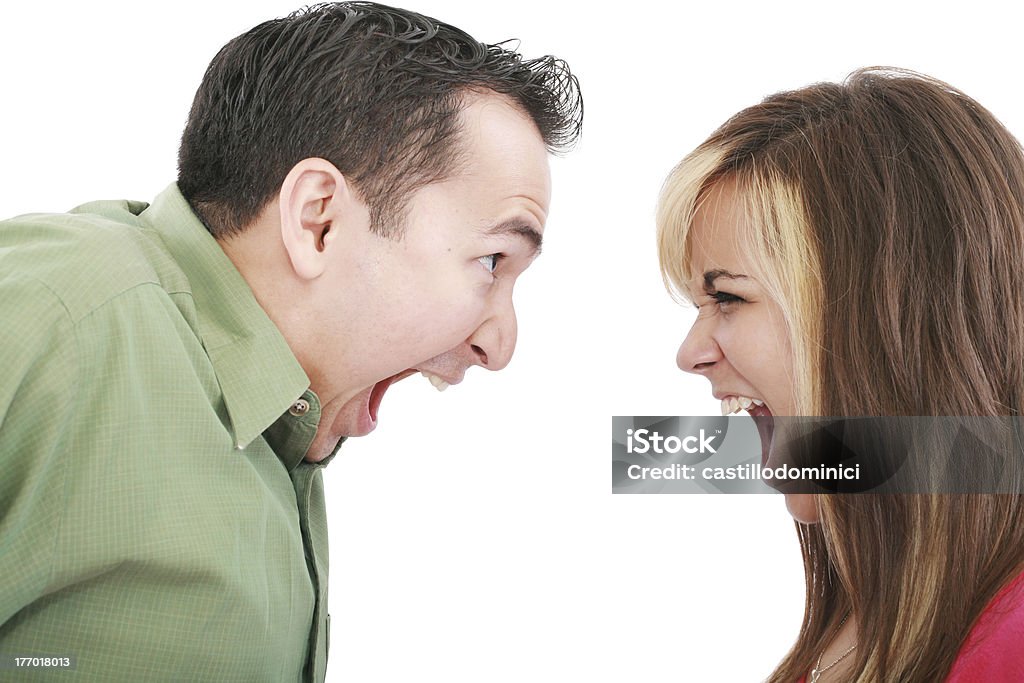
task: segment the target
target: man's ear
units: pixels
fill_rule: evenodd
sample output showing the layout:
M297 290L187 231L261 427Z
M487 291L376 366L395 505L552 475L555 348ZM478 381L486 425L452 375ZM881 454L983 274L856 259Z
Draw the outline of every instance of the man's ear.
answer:
M320 158L306 158L299 162L289 171L280 189L279 201L281 238L295 273L303 279L311 280L321 276L327 264L326 249L338 237L341 221L355 214L353 202L361 202L339 170L328 161Z

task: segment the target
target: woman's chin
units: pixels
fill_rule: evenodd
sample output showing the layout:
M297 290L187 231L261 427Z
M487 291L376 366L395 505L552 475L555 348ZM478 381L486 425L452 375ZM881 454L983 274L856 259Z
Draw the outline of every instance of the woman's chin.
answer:
M784 494L787 508L792 517L798 522L805 524L817 524L820 520L820 516L817 505L815 494L799 493L788 493Z

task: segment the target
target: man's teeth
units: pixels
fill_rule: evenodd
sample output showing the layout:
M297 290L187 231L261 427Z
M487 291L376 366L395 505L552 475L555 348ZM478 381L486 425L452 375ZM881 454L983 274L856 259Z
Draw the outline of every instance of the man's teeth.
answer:
M422 375L429 380L432 385L439 391L443 391L450 386L447 382L440 377L431 373L421 371Z
M740 408L749 411L752 406L764 406L763 400L741 396L734 396L722 399L721 404L721 411L723 416L739 412Z

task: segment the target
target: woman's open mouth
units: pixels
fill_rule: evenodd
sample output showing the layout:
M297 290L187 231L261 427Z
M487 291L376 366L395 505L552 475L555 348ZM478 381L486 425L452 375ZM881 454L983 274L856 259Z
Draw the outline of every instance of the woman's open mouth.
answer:
M726 416L744 410L753 418L761 440L761 463L763 467L767 464L771 451L774 429L774 419L771 411L762 399L740 396L725 396L721 401L722 416Z

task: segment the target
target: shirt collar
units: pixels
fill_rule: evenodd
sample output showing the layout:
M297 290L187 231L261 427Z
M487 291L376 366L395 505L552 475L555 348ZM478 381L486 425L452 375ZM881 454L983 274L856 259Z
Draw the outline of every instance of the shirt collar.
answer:
M249 286L219 245L194 213L174 182L140 215L159 235L173 258L188 279L198 318L198 332L217 376L234 433L236 446L244 448L279 418L309 387L309 380L280 332L256 300Z

